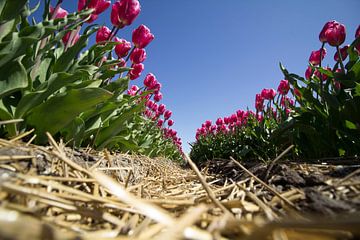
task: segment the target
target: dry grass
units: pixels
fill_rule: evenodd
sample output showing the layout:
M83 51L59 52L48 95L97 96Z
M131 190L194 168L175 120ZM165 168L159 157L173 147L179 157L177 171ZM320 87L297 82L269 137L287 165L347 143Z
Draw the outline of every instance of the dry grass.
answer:
M28 144L15 140L0 140L0 239L181 239L282 239L355 239L360 236L360 226L359 209L353 209L354 214L339 215L326 218L317 218L303 212L299 203L305 199L305 192L298 187L281 191L251 175L236 182L200 171L190 162L191 169L184 169L167 159L152 159L141 156L132 156L124 154L111 154L107 151L97 152L89 150L75 151L55 142L49 135L50 147L44 147ZM322 188L323 193L359 200L359 181L352 178L357 172L339 181L327 181L328 185ZM312 172L312 166L303 165L304 171ZM245 172L246 168L240 164Z

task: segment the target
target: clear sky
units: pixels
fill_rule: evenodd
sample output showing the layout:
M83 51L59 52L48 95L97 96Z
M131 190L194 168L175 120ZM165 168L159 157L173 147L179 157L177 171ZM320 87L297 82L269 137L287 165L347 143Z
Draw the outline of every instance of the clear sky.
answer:
M146 73L151 72L155 74L163 86L163 103L173 111L174 127L182 139L185 152L189 151L188 142L194 142L196 129L207 119L214 120L218 117L224 117L240 109L253 108L255 96L263 88L277 88L278 83L283 77L278 65L280 61L292 72L303 75L307 66L307 61L311 51L319 49L321 45L318 39L318 34L326 22L333 19L345 24L347 31L347 44L354 39L355 30L360 23L360 0L354 0L261 0L144 0L140 1L143 10L133 24L120 31L117 36L131 40L131 31L141 24L147 25L155 35L155 39L147 48L147 58L143 75L132 83L140 85ZM77 9L77 0L64 0L63 7L71 13ZM111 28L109 8L95 23L104 24ZM328 53L324 62L333 65L333 51L327 46ZM52 0L53 6L57 2ZM37 1L29 0L33 3Z

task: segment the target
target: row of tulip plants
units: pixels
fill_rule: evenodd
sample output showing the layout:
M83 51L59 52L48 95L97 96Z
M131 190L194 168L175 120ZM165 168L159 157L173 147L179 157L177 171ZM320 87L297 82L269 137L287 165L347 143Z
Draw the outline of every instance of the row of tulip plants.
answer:
M144 76L144 62L147 57L145 48L155 38L148 27L141 25L133 31L132 42L117 37L118 31L132 24L141 11L139 0L118 0L113 4L107 0L79 0L77 12L71 13L61 7L62 0L52 4L50 0L44 0L42 20L38 23L33 16L40 9L41 1L32 9L28 0L5 0L0 2L0 121L8 123L0 125L0 137L11 138L25 132L34 131L26 137L33 140L38 144L47 143L46 132L50 133L57 139L63 139L70 147L90 146L99 150L104 148L153 156L161 156L182 160L181 139L177 137L177 132L170 128L175 122L170 119L172 112L163 104L158 104L162 99L161 84L151 72ZM97 17L111 6L111 29L96 24ZM140 87L131 83L142 76L144 80ZM91 47L88 42L95 37L96 43Z
M294 159L313 159L333 157L350 157L359 156L360 148L360 25L355 32L355 39L351 45L344 45L346 34L346 29L344 25L335 21L330 21L325 24L319 35L321 46L319 50L312 51L309 58L309 65L305 72L305 77L290 73L280 64L285 79L281 80L277 89L263 89L255 98L255 111L248 110L244 111L240 110L228 117L218 118L214 124L209 119L196 131L196 140L192 145L190 156L196 163L201 163L209 159L223 158L227 159L231 156L243 161L250 160L257 160L268 161L275 158L290 146L294 146L288 153L288 157ZM328 66L324 67L322 63L327 54L326 46L335 49L334 66Z

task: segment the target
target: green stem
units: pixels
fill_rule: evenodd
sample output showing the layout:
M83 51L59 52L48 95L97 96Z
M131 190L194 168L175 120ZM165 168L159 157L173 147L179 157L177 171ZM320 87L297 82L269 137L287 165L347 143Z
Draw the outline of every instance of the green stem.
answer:
M336 46L338 57L341 68L343 73L345 73L345 68L343 62L343 61L341 53L339 46Z
M323 98L323 78L321 72L320 74L320 78L319 76L320 82L320 91L321 101ZM322 43L322 45L320 51L320 57L319 68L323 67L322 66L322 55L325 43Z

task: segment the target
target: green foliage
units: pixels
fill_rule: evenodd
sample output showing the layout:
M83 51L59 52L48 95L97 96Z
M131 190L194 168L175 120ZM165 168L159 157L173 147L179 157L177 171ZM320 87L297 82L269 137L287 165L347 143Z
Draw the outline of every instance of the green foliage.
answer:
M68 15L61 19L52 19L49 13L49 2L46 2L43 16L44 20L39 23L29 23L27 19L40 5L31 10L27 0L6 0L0 2L0 120L23 119L24 121L0 126L0 137L12 137L34 128L35 142L42 145L47 142L45 133L48 132L58 139L62 139L72 146L90 146L100 149L105 148L127 152L146 154L153 157L158 156L169 157L178 160L182 158L181 154L174 144L166 138L154 122L143 117L144 105L143 95L135 96L130 96L124 93L128 88L129 78L120 76L121 73L128 72L130 68L117 67L118 60L103 60L104 56L110 57L116 43L98 44L88 47L88 41L99 28L95 25L91 25L80 31L93 10L86 10ZM74 37L81 31L81 35L76 42ZM64 43L63 38L67 35L70 40Z

